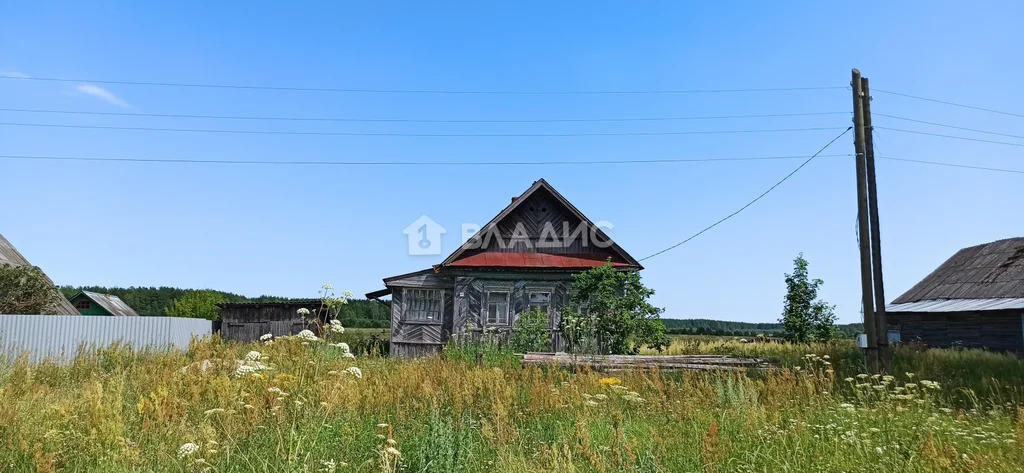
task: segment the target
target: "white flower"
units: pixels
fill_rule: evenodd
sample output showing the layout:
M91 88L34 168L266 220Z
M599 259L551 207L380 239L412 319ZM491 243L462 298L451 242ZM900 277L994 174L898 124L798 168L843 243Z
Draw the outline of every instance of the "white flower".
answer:
M401 455L400 451L393 447L388 447L385 451L389 454L390 454L397 457Z
M321 462L322 466L321 471L328 473L334 472L336 468L336 462L332 459L328 459L330 460L325 460Z
M346 352L350 352L350 348L348 344L343 342L337 342L339 343L331 344L331 346L339 348L341 351Z
M273 339L273 335L272 333L268 333L263 335L259 338L260 341L265 342Z
M353 298L354 296L354 294L350 291L349 290L345 290L343 293L344 297L347 298Z
M357 378L361 379L363 377L361 369L357 367L350 367L345 370L345 371L354 376Z
M193 443L185 443L179 448L177 456L180 459L190 456L196 453L200 448L199 446Z
M325 290L333 290L333 286L331 284L327 283L322 286L322 288Z
M353 353L349 352L345 352L342 356L345 358L349 358L354 359L355 357L355 355Z
M204 415L209 415L213 414L222 413L226 411L222 408L215 408L204 411Z
M301 340L309 342L311 341L315 341L319 340L317 336L311 331L307 329L300 331L296 336Z
M344 328L340 322L340 321L336 319L332 319L329 323L329 330L335 333L344 333Z
M280 395L278 396L285 394L279 387L271 387L267 389L267 391L273 394Z
M252 351L248 352L245 358L250 361L259 361L261 358L261 353L257 351Z
M296 311L298 315L302 315L303 316L308 315L310 314L310 310L307 308L303 308L305 307L301 308Z
M376 425L378 426L376 427L380 428L384 428L389 426L391 424L384 423L380 423Z

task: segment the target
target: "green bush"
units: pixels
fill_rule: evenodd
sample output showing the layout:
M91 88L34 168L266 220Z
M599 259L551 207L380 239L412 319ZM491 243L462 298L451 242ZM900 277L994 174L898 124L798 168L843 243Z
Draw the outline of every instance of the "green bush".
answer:
M510 339L510 346L513 351L520 353L542 351L546 351L550 349L550 334L547 328L547 324L548 314L535 307L533 310L520 314L513 326L513 332Z

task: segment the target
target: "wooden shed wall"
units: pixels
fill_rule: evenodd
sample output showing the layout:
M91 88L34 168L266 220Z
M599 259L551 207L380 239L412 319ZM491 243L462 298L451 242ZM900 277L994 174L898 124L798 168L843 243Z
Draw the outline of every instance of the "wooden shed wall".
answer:
M320 308L320 301L312 302L277 303L254 303L226 304L220 307L220 311L222 320L221 335L223 339L247 342L257 341L263 335L271 332L274 336L293 335L305 329L312 329L302 317L297 314L298 309L305 308L314 313Z
M958 346L1024 353L1024 313L1019 310L1002 310L1004 311L919 313L899 312L887 313L888 322L892 328L899 328L902 342L919 342L934 347L945 347Z

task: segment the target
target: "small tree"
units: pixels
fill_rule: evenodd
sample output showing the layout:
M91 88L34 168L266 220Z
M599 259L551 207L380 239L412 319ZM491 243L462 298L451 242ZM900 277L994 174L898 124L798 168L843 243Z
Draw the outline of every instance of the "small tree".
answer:
M520 353L540 351L544 351L548 350L550 343L550 335L547 329L547 324L548 314L535 307L534 309L520 314L514 324L512 334L509 343L512 350Z
M646 301L655 292L643 285L639 274L634 271L616 271L609 262L601 266L575 275L570 294L570 306L563 310L561 328L571 348L578 351L594 351L613 354L636 353L645 345L660 350L669 344L664 325L659 318L660 310Z
M61 297L63 297L38 267L30 266L16 266L8 264L0 264L0 314L22 314L35 315L49 313L53 313Z
M838 330L835 325L834 306L830 306L824 301L816 300L819 287L824 283L821 279L809 279L808 270L808 262L803 258L802 253L794 261L794 270L792 274L785 274L785 280L787 287L787 293L785 297L783 314L780 321L783 325L784 335L787 340L797 343L807 343L811 341L825 341L837 338Z
M217 304L225 302L224 296L218 292L207 290L194 290L187 293L183 296L173 301L171 306L167 308L166 312L167 316L174 317L199 318L211 320L220 320L220 313Z

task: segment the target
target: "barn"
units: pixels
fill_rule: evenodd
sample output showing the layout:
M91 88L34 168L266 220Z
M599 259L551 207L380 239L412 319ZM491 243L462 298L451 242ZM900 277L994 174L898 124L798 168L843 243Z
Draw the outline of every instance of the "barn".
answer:
M500 339L508 337L519 314L537 307L547 314L552 349L559 350L564 344L558 329L561 309L568 303L568 294L573 274L609 263L620 271L639 271L643 267L548 183L542 179L535 182L449 256L433 267L410 273L384 278L385 289L366 294L368 299L392 295L390 352L392 356L414 357L438 353L449 340L464 336L473 337L486 331Z
M897 332L902 342L916 342L935 347L949 347L958 346L1024 353L1024 238L1012 238L961 249L939 267L886 308L890 333Z
M322 311L322 301L318 299L308 299L278 302L243 302L218 304L221 321L221 337L227 340L246 342L256 341L263 335L268 333L275 336L294 335L305 329L315 329L316 323L311 326L308 319L315 319L318 311ZM304 317L298 313L301 308L309 309L310 315Z

